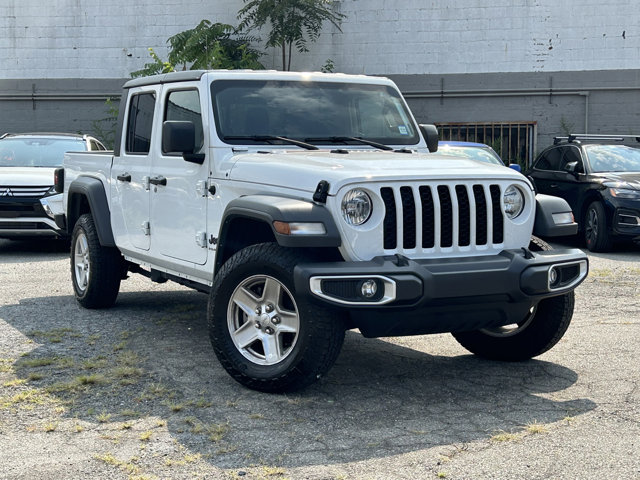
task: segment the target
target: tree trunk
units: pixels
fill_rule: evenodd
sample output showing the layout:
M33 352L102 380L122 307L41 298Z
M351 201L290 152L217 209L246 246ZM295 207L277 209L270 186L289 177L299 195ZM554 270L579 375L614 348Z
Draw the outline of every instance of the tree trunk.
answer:
M286 71L286 46L284 40L283 40L281 45L282 55L282 70L285 71Z
M289 42L289 50L288 54L289 54L288 62L287 71L290 71L291 70L291 66L292 48L292 43L294 42Z

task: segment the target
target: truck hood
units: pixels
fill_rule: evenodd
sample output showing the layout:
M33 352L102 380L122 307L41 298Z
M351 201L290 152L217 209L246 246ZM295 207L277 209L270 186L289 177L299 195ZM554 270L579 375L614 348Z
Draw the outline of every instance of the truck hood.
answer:
M0 167L0 185L5 186L52 186L54 183L54 174L55 168L41 167Z
M329 193L333 195L345 184L382 181L407 181L425 179L438 181L469 178L478 179L506 179L511 178L515 181L524 181L524 177L519 173L507 167L479 162L462 158L436 154L400 153L377 151L355 151L351 150L347 153L332 153L328 151L296 152L276 150L270 152L260 153L246 153L235 155L229 176L231 180L291 188L308 192L314 192L319 181L326 180L331 185Z

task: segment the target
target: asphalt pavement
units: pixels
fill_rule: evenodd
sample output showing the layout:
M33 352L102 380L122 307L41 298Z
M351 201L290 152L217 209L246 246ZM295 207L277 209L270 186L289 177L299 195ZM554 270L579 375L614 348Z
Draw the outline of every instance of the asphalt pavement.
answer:
M640 479L640 247L626 245L608 254L589 254L591 274L576 292L576 308L571 326L559 344L535 360L519 363L502 363L475 358L458 345L450 334L368 340L349 331L340 357L326 378L299 394L273 395L250 391L233 381L214 358L206 328L206 296L171 283L155 284L135 274L123 283L115 308L101 311L82 310L73 299L67 245L47 242L17 242L0 240L0 479L122 479L184 478L311 479ZM555 246L575 246L564 240Z

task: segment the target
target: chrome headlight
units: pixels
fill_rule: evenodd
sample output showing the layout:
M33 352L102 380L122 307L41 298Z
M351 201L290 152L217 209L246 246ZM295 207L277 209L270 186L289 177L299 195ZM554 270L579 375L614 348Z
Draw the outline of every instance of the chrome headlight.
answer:
M514 185L510 185L504 192L503 196L504 212L509 219L514 219L519 216L522 212L524 208L525 202L524 195L521 190Z
M348 192L344 196L341 204L343 217L347 224L356 226L364 224L371 217L372 207L372 201L368 194L363 189L353 189Z

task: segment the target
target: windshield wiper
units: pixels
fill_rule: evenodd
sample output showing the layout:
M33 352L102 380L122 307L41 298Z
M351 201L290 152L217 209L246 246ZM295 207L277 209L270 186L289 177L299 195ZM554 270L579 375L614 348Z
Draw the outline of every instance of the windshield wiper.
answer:
M305 138L305 142L321 142L342 143L347 144L348 141L356 142L374 147L382 150L389 151L393 150L393 148L389 146L376 142L359 137L341 136L333 136L329 137L319 137Z
M275 140L294 145L304 148L308 150L319 150L319 147L300 141L292 139L286 137L267 135L260 135L238 136L224 136L222 140L242 140L263 141L270 142Z

